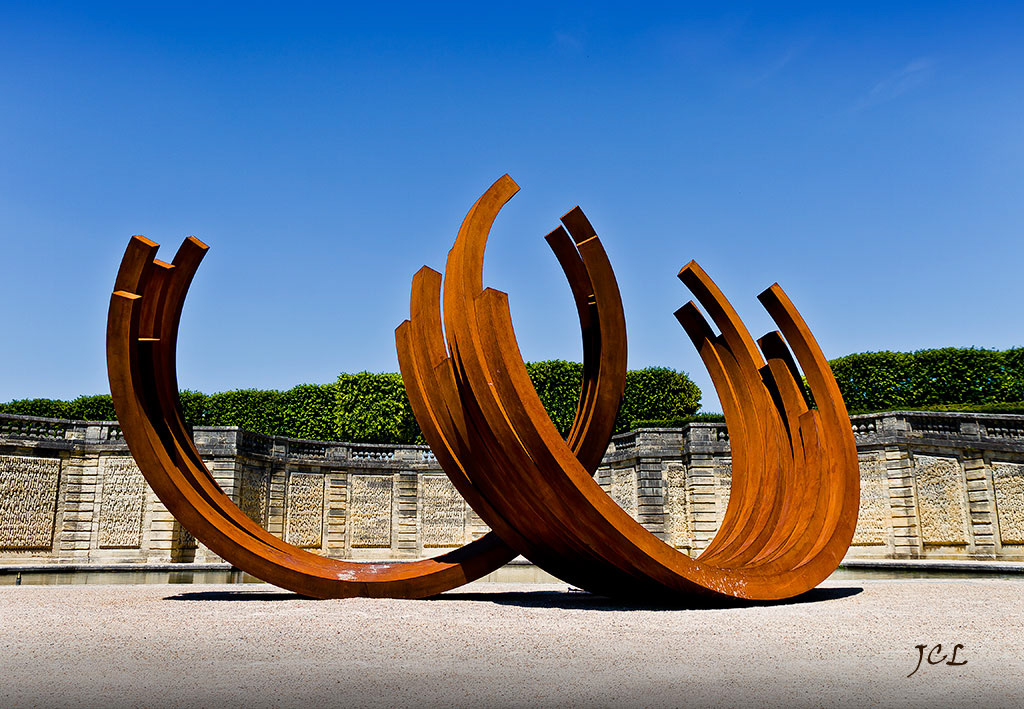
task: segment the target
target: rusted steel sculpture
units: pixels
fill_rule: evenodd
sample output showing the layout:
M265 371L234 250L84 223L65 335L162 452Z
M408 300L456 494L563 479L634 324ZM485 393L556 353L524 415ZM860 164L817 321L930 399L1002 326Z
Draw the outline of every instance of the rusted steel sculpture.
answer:
M596 233L578 207L546 238L567 277L576 304L583 338L584 378L573 426L564 441L549 419L529 379L513 331L506 293L482 287L483 254L492 221L519 188L506 174L486 191L467 214L448 258L442 295L442 274L425 267L413 277L410 318L395 330L399 361L411 405L425 437L451 481L493 531L460 549L429 560L367 564L323 558L287 544L255 524L223 493L203 463L187 431L176 391L175 344L183 301L206 247L193 237L185 241L170 265L155 259L156 243L133 236L118 274L108 320L108 365L112 393L124 436L144 475L171 513L204 544L235 566L276 585L315 597L382 596L415 598L433 595L479 577L521 554L558 577L593 592L619 596L726 596L749 599L785 599L814 587L837 567L852 538L859 504L859 471L849 418L831 371L805 323L777 284L758 296L780 329L755 343L724 296L695 262L678 274L722 333L717 336L692 301L675 313L711 374L729 425L733 463L733 488L721 530L698 559L689 558L650 533L615 504L592 478L610 439L625 384L626 342L622 304L611 266ZM788 342L805 373L816 408L810 407Z
M417 598L435 595L485 575L511 560L516 554L494 531L458 550L424 561L360 563L324 558L284 542L253 522L224 494L203 463L186 428L178 394L175 357L178 326L188 287L208 247L193 237L185 240L170 264L154 258L159 245L137 235L129 243L117 276L108 315L107 358L112 396L125 439L147 481L178 521L214 552L237 567L278 586L314 597L376 596ZM611 344L602 348L598 311L585 300L594 293L587 268L594 269L594 255L584 262L563 230L556 230L548 239L578 300L584 339L584 396L579 404L571 438L582 463L591 473L596 469L611 434L624 386L626 368L624 341L615 359L610 359ZM429 331L430 306L437 307L440 282L425 268L416 275L412 303L415 325L400 328L398 339L404 369L427 366L433 343L424 341L414 355L408 346ZM602 313L621 324L623 317L617 287L612 277L601 280ZM451 474L472 462L434 447L460 492L472 500L474 491L464 484L465 476ZM610 275L607 260L597 266ZM427 421L423 430L433 430Z

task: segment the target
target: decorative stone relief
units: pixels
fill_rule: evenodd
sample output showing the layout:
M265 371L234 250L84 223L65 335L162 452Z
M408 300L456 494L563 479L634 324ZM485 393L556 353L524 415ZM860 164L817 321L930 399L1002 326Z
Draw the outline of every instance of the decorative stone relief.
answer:
M630 467L612 470L611 496L614 501L634 519L638 517L638 501L635 470Z
M884 545L888 543L888 531L886 525L890 512L889 489L884 460L877 454L869 454L859 459L861 488L860 493L860 510L852 545Z
M686 470L683 465L676 463L670 463L667 468L666 477L666 507L668 526L667 535L669 544L678 549L688 549L692 548L694 540L692 517L686 486Z
M146 494L146 482L132 457L111 457L104 459L103 466L102 498L100 508L98 536L98 544L100 548L139 548L142 541L142 523Z
M196 549L198 545L196 538L183 526L176 523L175 526L177 536L174 545L177 549Z
M1003 544L1024 544L1024 464L994 463L992 470L1000 539Z
M716 465L714 470L717 523L720 528L730 499L732 468L731 461L725 462L716 459Z
M243 513L258 524L264 525L267 506L267 485L269 477L263 469L246 467L241 470L238 488L239 507Z
M351 474L349 477L351 486L348 515L351 547L391 547L393 479L391 475L365 475Z
M55 458L40 458L0 455L0 549L49 549L52 545L60 466L60 460Z
M453 547L462 545L465 537L466 503L447 477L443 475L423 475L419 479L420 532L423 547Z
M319 548L322 544L324 492L324 476L319 474L299 473L290 473L288 482L287 523L286 542L296 546L306 548Z
M923 544L939 544L962 545L967 543L967 513L964 497L963 474L959 462L953 458L925 456L915 456L915 475Z

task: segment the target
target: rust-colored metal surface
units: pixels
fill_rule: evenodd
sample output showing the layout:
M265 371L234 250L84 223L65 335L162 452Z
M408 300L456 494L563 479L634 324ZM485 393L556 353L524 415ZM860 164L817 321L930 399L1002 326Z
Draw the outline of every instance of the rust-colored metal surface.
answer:
M186 428L178 395L175 352L178 327L187 291L208 247L194 238L186 239L170 264L155 258L158 245L139 235L130 240L117 276L108 314L107 353L111 390L124 437L144 476L169 510L195 537L231 564L275 585L314 597L370 596L420 598L443 592L494 571L516 555L503 539L515 537L515 529L491 514L487 517L495 530L460 549L424 561L359 563L325 558L286 543L252 521L227 497L206 468ZM601 346L600 317L622 322L621 303L614 280L599 283L607 294L600 312L586 302L595 292L587 267L562 229L547 237L581 306L580 319L584 334L585 386L570 437L572 449L580 454L580 464L593 473L610 438L625 379L625 356L609 357L610 345ZM436 422L424 417L412 383L426 376L434 390L446 383L433 358L444 345L427 337L437 331L428 321L432 314L439 320L440 275L424 269L415 277L412 299L413 322L396 333L403 372L421 427L458 490L480 510L487 502L475 496L463 469L479 463L468 457L455 433L466 424L454 387L445 389L452 396Z
M516 343L506 293L482 287L484 251L491 224L518 187L506 174L491 186L469 210L449 255L444 277L425 266L413 277L410 318L395 330L400 366L414 414L445 473L493 532L456 551L424 561L363 564L323 558L286 544L251 521L222 492L202 462L185 426L177 393L175 345L182 304L206 247L195 239L186 240L170 265L155 259L156 243L133 236L117 277L108 320L108 365L112 393L124 436L144 475L173 515L201 541L235 566L279 586L315 597L372 596L425 597L487 574L519 553L564 580L594 592L619 596L788 598L814 587L837 567L852 538L859 504L859 472L850 421L832 373L804 321L777 284L758 296L780 329L755 343L723 294L695 262L678 274L721 333L717 335L692 301L675 314L695 345L717 389L729 427L733 461L733 489L720 531L699 558L689 558L646 530L614 503L592 478L610 440L626 380L626 337L621 298L608 258L591 224L577 207L546 238L570 283L583 336L584 376L575 419L565 440L554 428L533 387ZM815 407L808 405L797 364L803 368Z

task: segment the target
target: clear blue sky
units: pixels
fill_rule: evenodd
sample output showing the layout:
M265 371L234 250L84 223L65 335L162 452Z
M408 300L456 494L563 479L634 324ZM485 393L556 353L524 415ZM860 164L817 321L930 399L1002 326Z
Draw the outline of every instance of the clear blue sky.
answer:
M116 267L130 234L142 233L172 250L190 233L212 245L185 307L179 351L180 383L203 392L331 381L342 371L397 371L393 328L408 315L409 280L423 263L440 270L465 210L494 179L508 171L523 188L498 218L488 253L486 284L509 292L520 344L527 359L580 358L579 332L569 290L542 238L573 205L582 205L603 238L624 294L632 368L663 364L689 372L705 392L708 409L718 406L707 375L671 313L690 297L675 274L691 257L698 260L729 296L756 337L771 327L754 296L778 280L801 310L829 358L860 351L956 346L1003 348L1024 344L1024 3L594 4L302 3L260 4L5 2L0 5L0 304L0 399L106 392L103 327Z

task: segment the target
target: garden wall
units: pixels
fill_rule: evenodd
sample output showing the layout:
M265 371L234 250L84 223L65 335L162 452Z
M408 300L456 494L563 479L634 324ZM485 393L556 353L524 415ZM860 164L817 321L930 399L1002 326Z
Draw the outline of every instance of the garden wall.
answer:
M478 537L488 529L451 486L428 448L419 446L333 443L264 436L232 427L195 427L194 441L215 478L246 514L291 543L328 556L353 559L416 558L437 554ZM859 458L862 485L860 519L848 558L1024 560L1024 416L951 413L890 412L852 417ZM214 562L220 560L191 537L156 499L132 460L117 424L0 415L0 564L105 564L123 562ZM712 540L728 502L731 474L727 428L720 423L695 423L679 429L642 429L615 436L597 475L598 482L627 511L672 546L697 555Z

